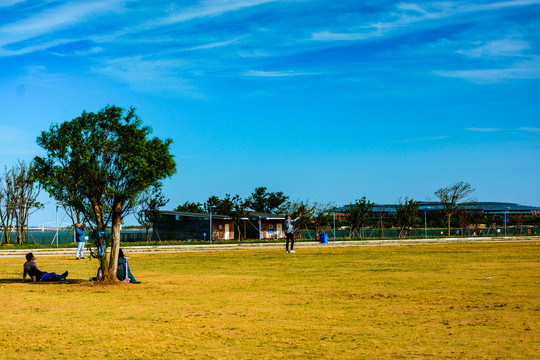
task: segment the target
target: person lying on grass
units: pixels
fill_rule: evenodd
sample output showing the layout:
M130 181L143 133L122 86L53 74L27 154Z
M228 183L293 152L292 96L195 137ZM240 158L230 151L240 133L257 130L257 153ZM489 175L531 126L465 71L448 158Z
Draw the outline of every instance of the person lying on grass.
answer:
M132 274L128 265L128 260L129 258L125 256L122 250L123 249L119 249L118 265L117 270L117 276L118 280L128 283L140 284L140 282L136 280Z
M27 260L23 267L24 269L22 282L25 282L27 273L31 277L32 283L36 283L38 281L46 281L65 280L68 275L68 271L66 271L61 275L54 273L43 272L39 270L35 261L35 257L31 252L25 255Z

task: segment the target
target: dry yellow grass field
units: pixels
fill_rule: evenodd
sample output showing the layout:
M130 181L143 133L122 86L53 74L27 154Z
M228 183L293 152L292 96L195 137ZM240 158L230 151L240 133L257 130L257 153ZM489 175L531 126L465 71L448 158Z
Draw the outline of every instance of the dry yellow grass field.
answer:
M532 359L540 357L540 247L534 243L512 243L508 244L460 244L440 245L301 249L297 254L286 254L281 250L261 250L132 255L130 263L134 275L143 284L102 286L87 281L96 271L96 261L76 261L72 258L42 257L36 260L41 270L61 272L69 269L70 275L65 283L21 283L23 258L0 258L0 301L2 305L0 325L0 359L11 359L372 359Z

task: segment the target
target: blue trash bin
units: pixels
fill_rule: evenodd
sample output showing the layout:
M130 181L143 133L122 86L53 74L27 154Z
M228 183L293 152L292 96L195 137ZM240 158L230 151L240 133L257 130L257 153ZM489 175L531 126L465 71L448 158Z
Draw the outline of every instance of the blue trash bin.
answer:
M321 233L320 236L320 242L323 243L328 243L328 234L326 233Z

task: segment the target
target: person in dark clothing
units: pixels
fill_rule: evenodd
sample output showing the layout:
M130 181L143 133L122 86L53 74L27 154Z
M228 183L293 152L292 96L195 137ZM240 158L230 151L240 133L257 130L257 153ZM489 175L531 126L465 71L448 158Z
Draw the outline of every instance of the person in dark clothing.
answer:
M26 254L26 258L27 262L24 264L23 269L24 269L22 282L25 282L27 274L29 275L33 283L36 283L38 281L46 281L65 280L68 275L68 271L66 271L62 274L43 272L38 269L37 265L34 260L36 260L34 256L31 252Z
M123 249L119 249L119 253L117 271L117 276L118 280L128 283L140 284L140 282L135 279L130 270L128 263L129 258L125 256L122 250Z
M291 220L291 218L288 214L284 223L284 228L286 236L286 252L289 253L295 253L294 249L294 230L293 223L299 219L302 215L301 213L298 217L293 220ZM290 251L289 248L289 240L291 245L290 246Z

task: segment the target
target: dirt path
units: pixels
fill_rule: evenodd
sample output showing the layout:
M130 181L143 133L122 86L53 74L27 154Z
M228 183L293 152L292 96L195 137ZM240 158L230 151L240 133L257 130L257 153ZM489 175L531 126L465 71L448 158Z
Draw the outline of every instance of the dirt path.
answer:
M540 236L533 237L480 237L458 238L422 239L379 240L334 241L329 240L328 243L312 242L295 242L295 249L326 247L391 246L418 245L444 244L455 243L468 243L531 242L540 245ZM234 244L192 245L137 246L123 246L122 248L126 254L134 254L188 252L213 251L248 250L263 249L285 249L285 242L281 243L256 243ZM37 256L75 256L75 248L45 248L41 249L4 249L0 250L0 257L24 257L25 254L31 251Z

